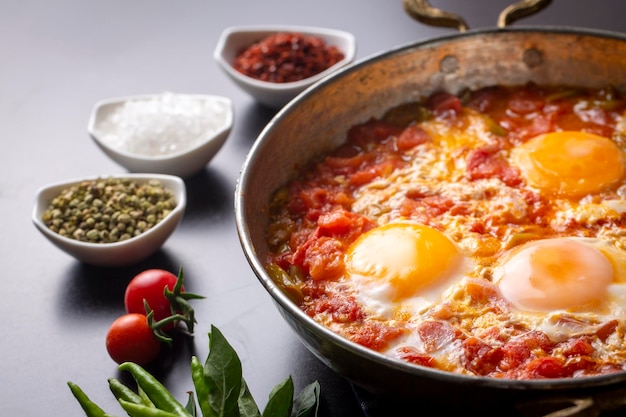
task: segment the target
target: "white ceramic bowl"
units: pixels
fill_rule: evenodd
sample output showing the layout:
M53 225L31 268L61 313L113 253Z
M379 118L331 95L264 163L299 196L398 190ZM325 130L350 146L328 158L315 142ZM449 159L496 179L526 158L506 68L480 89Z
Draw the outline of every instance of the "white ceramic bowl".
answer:
M37 191L35 204L32 214L32 220L37 229L51 242L60 249L82 262L98 266L116 267L135 264L146 258L157 251L171 235L181 220L186 207L186 190L184 181L180 177L157 174L122 174L120 175L109 175L69 180L48 185L41 188ZM129 178L140 184L145 183L152 179L158 179L165 188L172 192L177 202L175 209L156 225L147 231L137 236L127 240L113 243L88 243L65 237L49 229L41 219L51 200L67 187L85 180L110 177L115 178Z
M232 101L224 97L208 95L195 95L163 93L159 94L130 96L103 100L95 104L89 120L87 130L92 139L111 159L132 172L149 172L188 177L202 170L223 146L232 128L234 117ZM153 145L159 137L159 146L167 143L178 148L165 155L152 155L139 147L140 143ZM181 100L183 104L162 104L166 97ZM137 102L144 102L148 110L137 111ZM159 130L167 132L169 138L176 136L176 142L172 140L165 141L166 133L158 134Z
M214 52L214 58L226 74L240 87L261 103L272 108L280 108L301 92L316 82L353 61L356 53L356 40L352 34L344 31L324 28L301 26L278 26L236 26L227 28L222 32ZM261 81L245 75L234 69L232 65L237 55L244 49L268 36L281 32L295 32L320 38L328 45L336 46L344 55L344 59L320 73L305 79L293 82L277 83Z

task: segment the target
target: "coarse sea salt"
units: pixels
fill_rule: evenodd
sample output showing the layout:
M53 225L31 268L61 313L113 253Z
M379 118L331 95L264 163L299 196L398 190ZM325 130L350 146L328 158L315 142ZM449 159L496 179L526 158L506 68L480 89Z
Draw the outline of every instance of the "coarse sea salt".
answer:
M200 144L207 136L211 136L224 128L228 120L229 104L218 97L180 94L166 92L159 95L128 100L114 110L96 126L102 141L114 148L134 154L146 156L166 156L187 151Z

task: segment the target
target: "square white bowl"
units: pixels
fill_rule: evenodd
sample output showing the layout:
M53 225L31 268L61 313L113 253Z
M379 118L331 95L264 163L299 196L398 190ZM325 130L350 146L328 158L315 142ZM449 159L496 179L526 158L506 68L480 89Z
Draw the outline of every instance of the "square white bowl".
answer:
M356 52L356 41L354 36L348 32L334 29L304 26L282 25L274 25L270 26L235 26L227 28L222 32L214 52L214 58L225 73L241 88L256 99L260 103L272 108L279 108L283 106L300 93L318 81L350 63L354 60ZM240 52L255 43L273 34L290 32L308 36L315 36L321 39L328 45L337 47L344 55L343 59L325 70L308 78L293 82L278 83L263 81L250 77L238 71L233 67L233 63Z
M105 133L100 127L103 122L107 120L111 114L120 109L129 101L156 100L163 96L159 94L146 94L101 100L95 104L88 123L87 130L90 136L102 151L113 160L131 172L140 173L144 172L157 173L178 176L185 178L197 173L204 168L223 146L232 128L234 121L234 113L232 101L225 97L195 94L191 95L184 95L185 99L197 101L199 104L212 102L219 105L224 111L223 118L218 129L209 131L196 143L191 147L165 155L148 155L129 151L104 140ZM142 128L149 129L149 125ZM108 132L109 135L115 132ZM215 115L206 115L210 117Z
M75 179L55 183L44 186L37 191L32 216L32 220L37 229L51 242L60 249L82 262L98 266L114 267L131 265L139 262L154 253L161 247L174 231L182 219L186 206L186 190L184 181L179 177L167 175L153 174L119 174L115 175L106 175ZM93 243L85 242L66 237L51 230L42 219L43 215L53 198L59 195L61 191L72 185L87 180L95 180L101 178L129 178L140 185L154 179L159 180L164 187L172 193L177 203L176 207L164 218L152 228L130 239L112 243Z

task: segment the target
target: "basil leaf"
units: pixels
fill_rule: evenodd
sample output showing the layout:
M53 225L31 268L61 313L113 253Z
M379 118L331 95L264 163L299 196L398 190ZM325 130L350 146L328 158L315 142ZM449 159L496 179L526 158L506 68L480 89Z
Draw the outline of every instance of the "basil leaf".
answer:
M296 398L294 402L291 417L316 417L318 411L320 391L320 387L319 382L315 381L304 388Z
M263 417L290 417L293 402L294 388L293 382L291 376L286 379L286 380L274 387L269 396L269 400L263 412Z
M209 335L210 341L209 354L205 363L204 372L205 381L209 394L209 402L211 407L219 417L238 417L238 398L241 392L242 380L242 366L239 357L220 331L213 324Z
M192 417L197 417L197 413L196 404L193 394L193 392L189 392L188 395L188 401L185 407L185 408L189 413Z
M239 413L241 417L261 417L261 414L256 403L251 394L245 381L246 380L242 380L242 389L240 394L238 403L239 407Z

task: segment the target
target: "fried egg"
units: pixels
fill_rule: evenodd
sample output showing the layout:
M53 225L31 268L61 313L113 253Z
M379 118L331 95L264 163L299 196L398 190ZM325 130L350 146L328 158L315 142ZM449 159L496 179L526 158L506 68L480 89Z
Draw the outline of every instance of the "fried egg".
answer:
M559 310L563 311L618 315L622 309L623 299L622 293L626 287L626 254L605 241L594 238L565 237L544 239L529 242L513 250L503 257L495 271L494 280L502 294L517 310L529 312L547 313Z
M579 197L592 193L601 191L619 182L624 176L626 168L626 162L623 152L615 142L605 137L585 132L573 131L559 131L536 136L513 150L511 155L514 163L520 168L522 175L530 186L537 188L544 193L565 197Z
M349 284L354 289L356 297L371 315L386 319L415 313L438 300L447 286L460 277L465 266L466 260L453 241L441 232L431 227L413 223L393 222L375 228L362 235L352 244L347 253L345 261Z
M302 302L305 311L336 333L396 359L458 373L517 379L554 377L552 365L543 370L543 363L563 364L563 375L578 376L607 373L624 367L626 316L626 162L623 120L613 134L600 135L582 131L557 131L536 136L522 143L517 140L528 132L522 127L533 115L514 117L505 110L513 110L507 89L486 90L453 118L432 117L416 122L430 139L410 149L393 149L394 140L386 140L363 152L377 164L379 155L388 155L398 162L392 170L380 170L370 181L357 185L336 174L336 160L320 169L324 183L333 182L328 194L345 204L344 193L352 198L349 211L378 225L346 245L342 233L332 251L320 254L332 256L332 266L342 275L314 283ZM579 116L567 102L550 104L554 127L569 126ZM308 242L293 249L293 261L316 259L320 251L309 251ZM280 214L277 231L287 234L284 220L293 218ZM320 186L306 174L303 189ZM347 173L371 168L366 164L354 168L350 159ZM534 88L523 87L517 91L535 96ZM543 358L554 358L555 362L543 362ZM281 262L288 258L277 254Z

